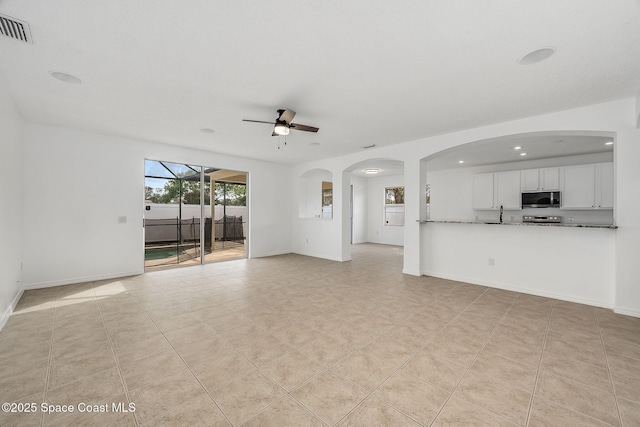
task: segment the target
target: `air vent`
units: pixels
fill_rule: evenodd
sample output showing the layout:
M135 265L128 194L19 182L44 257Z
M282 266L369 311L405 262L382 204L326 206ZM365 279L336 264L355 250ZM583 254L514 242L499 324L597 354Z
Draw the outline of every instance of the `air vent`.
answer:
M0 34L4 35L11 38L28 43L33 43L28 23L16 19L5 15L0 14Z

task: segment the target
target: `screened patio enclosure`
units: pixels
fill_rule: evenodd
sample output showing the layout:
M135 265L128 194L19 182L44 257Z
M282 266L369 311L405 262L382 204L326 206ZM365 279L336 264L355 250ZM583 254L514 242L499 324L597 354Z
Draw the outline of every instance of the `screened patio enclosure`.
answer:
M246 172L241 172L201 166L153 160L145 160L145 198L144 217L145 271L182 265L197 264L228 259L246 258L247 215L246 204Z

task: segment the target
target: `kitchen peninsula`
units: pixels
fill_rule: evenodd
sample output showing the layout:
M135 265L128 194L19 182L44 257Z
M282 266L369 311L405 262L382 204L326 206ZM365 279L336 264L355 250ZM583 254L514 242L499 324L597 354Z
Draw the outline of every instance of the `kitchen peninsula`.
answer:
M610 307L614 301L616 227L614 205L615 199L613 153L610 147L604 152L521 161L519 146L527 148L529 157L540 141L546 147L558 147L560 139L583 146L590 142L594 148L605 147L606 139L581 140L564 137L533 141L520 139L516 142L503 141L488 150L501 161L493 162L478 149L470 149L428 161L426 181L429 189L429 202L426 216L419 219L422 250L421 274L591 305ZM481 161L481 165L471 165L472 161Z

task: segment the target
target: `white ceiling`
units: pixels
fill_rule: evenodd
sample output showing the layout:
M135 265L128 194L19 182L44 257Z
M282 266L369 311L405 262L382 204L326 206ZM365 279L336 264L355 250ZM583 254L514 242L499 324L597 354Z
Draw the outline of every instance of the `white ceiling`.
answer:
M0 35L0 74L26 120L203 149L282 163L291 163L352 153L371 143L382 146L473 127L632 96L640 89L640 0L543 0L533 1L463 0L347 1L271 0L267 2L213 1L91 0L0 0L0 13L28 22L35 42L28 45ZM277 108L289 108L298 112L294 122L320 127L318 134L292 131L281 150L269 124L245 123L242 119L275 120ZM520 66L516 59L531 50L545 46L556 47L557 53L542 63ZM83 84L71 85L50 77L49 71L62 71L79 77ZM201 128L215 129L215 133L200 133Z

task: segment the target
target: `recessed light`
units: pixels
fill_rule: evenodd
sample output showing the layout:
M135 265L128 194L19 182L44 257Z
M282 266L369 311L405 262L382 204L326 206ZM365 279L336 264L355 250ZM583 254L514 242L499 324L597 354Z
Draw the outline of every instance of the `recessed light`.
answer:
M380 169L374 168L369 168L362 170L367 174L376 174L380 172Z
M206 133L212 133L216 132L212 129L208 128L204 128L200 129L201 132Z
M545 60L551 56L555 53L555 48L549 47L544 48L536 49L522 56L518 59L518 63L522 65L529 65L537 63Z
M512 148L515 150L520 150L523 148L521 146L517 146Z
M610 145L613 145L613 141L609 141L604 144L608 146Z
M312 142L310 143L309 144L309 145L314 146L318 146L321 144L318 142Z
M526 152L522 152L521 154L520 152L520 156L525 156L528 154Z
M361 147L364 149L368 149L373 148L377 145L375 144L371 144L369 145Z
M55 78L66 83L75 84L79 84L83 82L77 77L67 73L56 71L50 71L50 75Z
M459 160L458 162L459 164L463 164L464 162L464 160Z

